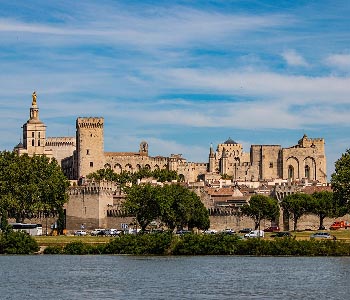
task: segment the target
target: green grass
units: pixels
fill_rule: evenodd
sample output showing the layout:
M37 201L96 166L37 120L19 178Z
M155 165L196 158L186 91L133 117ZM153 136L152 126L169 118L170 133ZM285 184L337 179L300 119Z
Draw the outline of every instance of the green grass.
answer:
M35 237L35 241L36 240L40 246L48 246L59 245L63 246L67 244L72 242L76 242L80 241L91 245L107 243L111 240L116 238L111 237L97 236L67 236L61 235L63 236L39 236ZM337 240L343 240L350 243L350 229L345 230L344 228L339 230L327 231L336 236ZM310 235L317 231L298 231L296 232L290 232L295 236L297 240L310 240ZM265 239L269 239L273 233L265 233Z

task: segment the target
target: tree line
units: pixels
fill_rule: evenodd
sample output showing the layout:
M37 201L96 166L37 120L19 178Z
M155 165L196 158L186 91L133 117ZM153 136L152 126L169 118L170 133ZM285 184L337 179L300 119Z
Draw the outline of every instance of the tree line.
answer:
M54 214L59 216L59 226L63 229L63 216L63 204L68 201L67 190L69 183L55 159L51 159L45 156L41 155L30 157L26 154L20 156L14 152L4 151L0 153L0 216L3 221L8 218L15 218L17 222L23 222L25 218L32 219L40 213L44 214Z

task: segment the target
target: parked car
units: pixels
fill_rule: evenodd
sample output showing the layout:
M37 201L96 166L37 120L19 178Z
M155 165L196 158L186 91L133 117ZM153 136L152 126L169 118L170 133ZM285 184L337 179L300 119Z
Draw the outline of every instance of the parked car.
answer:
M205 234L216 234L217 232L217 231L213 229L209 229L203 232Z
M77 236L86 236L87 232L86 234L86 231L82 230L78 230L74 232L74 235Z
M336 237L327 232L317 232L315 233L311 235L310 234L310 239L336 239Z
M245 238L253 238L264 237L264 231L262 230L254 230L244 235Z
M271 226L269 227L265 229L264 228L264 232L276 232L280 231L280 228L277 226Z
M284 237L290 237L292 236L290 232L285 232L281 231L283 232L275 232L277 233L270 236L273 237L277 237L275 238Z
M239 233L250 233L252 230L252 228L244 228L240 230L239 229Z
M109 229L105 230L105 235L108 236L117 236L121 234L121 231L116 229Z
M235 232L234 230L230 228L227 228L225 229L220 233L227 234L231 235L236 233Z
M91 231L91 234L90 232L91 236L94 236L101 235L101 231L102 232L104 233L105 229L97 228L99 229L93 229L95 230Z

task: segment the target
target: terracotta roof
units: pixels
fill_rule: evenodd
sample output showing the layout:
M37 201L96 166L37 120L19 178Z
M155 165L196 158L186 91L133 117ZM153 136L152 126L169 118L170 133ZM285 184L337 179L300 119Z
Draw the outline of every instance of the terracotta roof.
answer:
M306 186L303 190L305 194L313 194L315 192L328 191L332 192L333 191L331 186Z

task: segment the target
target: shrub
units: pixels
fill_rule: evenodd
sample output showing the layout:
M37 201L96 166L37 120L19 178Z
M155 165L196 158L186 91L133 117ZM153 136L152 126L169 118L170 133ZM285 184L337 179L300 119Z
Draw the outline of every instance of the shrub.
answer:
M54 245L53 246L49 246L44 249L43 253L46 254L62 254L63 252L63 248L62 246Z
M24 232L17 232L10 230L0 235L0 254L32 254L40 250L38 244L34 238Z

